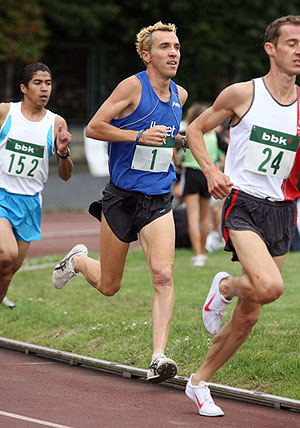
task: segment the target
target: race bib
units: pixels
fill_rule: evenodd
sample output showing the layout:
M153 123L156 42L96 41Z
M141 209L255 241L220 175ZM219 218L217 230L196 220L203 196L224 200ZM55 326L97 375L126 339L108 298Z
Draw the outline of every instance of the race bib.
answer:
M173 154L174 137L166 137L166 139L162 146L154 146L138 144L136 146L135 151L132 162L131 168L137 170L152 172L166 172L168 171Z
M44 153L44 147L36 144L20 141L8 138L4 152L2 164L2 172L10 175L27 178L36 178L40 169L40 166L43 159Z
M288 134L253 125L251 133L244 164L244 169L260 174L277 177L283 179L288 178L293 165L297 149L298 149L300 140L298 136Z

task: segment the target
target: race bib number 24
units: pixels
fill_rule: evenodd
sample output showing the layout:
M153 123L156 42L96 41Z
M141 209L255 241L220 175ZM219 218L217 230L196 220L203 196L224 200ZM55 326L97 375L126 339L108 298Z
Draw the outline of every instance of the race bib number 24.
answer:
M284 133L253 125L245 159L244 167L246 170L265 175L272 176L284 179L288 177L293 166L295 157L299 144L299 137L294 135Z

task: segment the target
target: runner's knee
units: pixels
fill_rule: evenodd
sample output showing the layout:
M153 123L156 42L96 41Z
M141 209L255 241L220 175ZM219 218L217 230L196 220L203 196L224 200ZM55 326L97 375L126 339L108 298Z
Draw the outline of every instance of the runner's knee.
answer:
M173 283L172 278L172 273L171 269L165 268L157 270L156 269L152 269L152 276L153 284L155 288L167 287L171 287Z
M112 297L114 295L120 290L121 286L121 281L117 280L105 281L101 280L101 285L100 283L96 285L96 288L104 295L108 297Z
M282 280L280 279L274 279L270 278L266 280L265 280L262 286L258 288L257 292L258 298L258 303L262 304L262 305L270 303L274 301L280 297L283 292L284 288L284 284Z
M0 252L0 271L7 272L13 272L13 267L18 255L18 252L13 250L9 252Z

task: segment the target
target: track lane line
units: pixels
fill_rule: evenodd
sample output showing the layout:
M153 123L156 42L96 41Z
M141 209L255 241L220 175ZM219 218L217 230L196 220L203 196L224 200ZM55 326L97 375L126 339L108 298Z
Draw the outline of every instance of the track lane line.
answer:
M3 411L0 410L0 415L8 417L15 419L24 420L22 421L27 421L45 426L56 428L74 428L76 427L72 427L58 424L50 422L37 419L31 418L21 415L11 413Z

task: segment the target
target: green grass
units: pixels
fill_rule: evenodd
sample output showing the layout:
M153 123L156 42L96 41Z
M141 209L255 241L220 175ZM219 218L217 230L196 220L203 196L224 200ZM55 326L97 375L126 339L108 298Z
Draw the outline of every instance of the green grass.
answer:
M143 252L139 250L129 252L122 287L119 293L113 297L105 297L87 284L82 275L74 277L64 290L54 290L51 280L52 269L17 272L9 289L8 297L16 302L16 307L12 310L0 305L0 335L8 338L142 368L147 368L151 358L151 307L153 292L150 276ZM285 291L278 301L264 307L259 321L243 346L215 375L211 380L213 382L300 400L299 311L300 301L299 279L300 253L289 253L286 258L283 276L285 281ZM201 310L213 277L218 270L225 270L235 275L240 273L240 264L230 262L230 254L222 251L209 255L207 264L201 268L190 266L191 250L180 249L176 251L174 270L174 278L176 298L173 319L166 353L178 363L180 375L187 377L196 370L203 360L210 345L211 336L206 333L201 320ZM60 256L26 260L25 265L55 262L59 260ZM235 305L230 305L228 309L228 318Z

